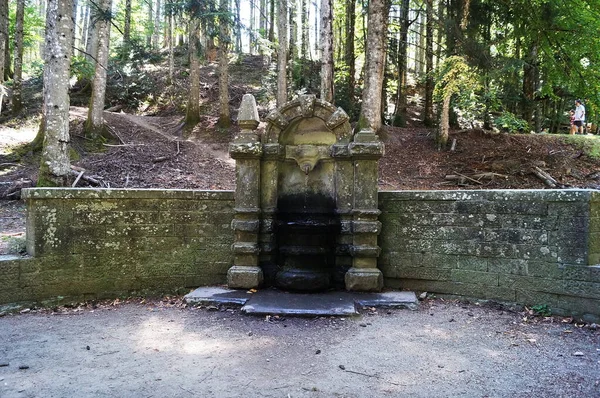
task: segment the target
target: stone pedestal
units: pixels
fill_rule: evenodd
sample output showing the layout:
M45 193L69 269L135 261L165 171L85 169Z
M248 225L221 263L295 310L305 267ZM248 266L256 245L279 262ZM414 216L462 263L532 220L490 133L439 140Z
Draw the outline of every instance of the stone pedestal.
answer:
M258 237L260 226L260 160L262 153L262 147L254 130L258 127L259 121L255 100L252 95L247 94L243 96L238 118L238 123L242 130L234 139L229 148L230 156L236 160L236 168L235 215L231 225L235 235L235 240L232 248L234 255L234 265L228 270L227 281L230 288L257 288L263 284L263 273L258 264L259 249L258 244Z

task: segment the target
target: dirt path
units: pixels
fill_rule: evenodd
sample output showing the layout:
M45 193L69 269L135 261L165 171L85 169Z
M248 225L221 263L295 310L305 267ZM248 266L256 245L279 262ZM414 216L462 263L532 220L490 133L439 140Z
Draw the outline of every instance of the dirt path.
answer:
M179 308L178 301L156 302L87 307L56 313L32 313L0 317L0 364L9 364L0 368L0 397L25 397L398 397L600 397L600 331L563 322L558 318L551 321L533 322L520 314L487 307L437 300L424 302L418 311L397 310L366 314L356 318L281 319L244 316L236 310L208 311L204 309Z

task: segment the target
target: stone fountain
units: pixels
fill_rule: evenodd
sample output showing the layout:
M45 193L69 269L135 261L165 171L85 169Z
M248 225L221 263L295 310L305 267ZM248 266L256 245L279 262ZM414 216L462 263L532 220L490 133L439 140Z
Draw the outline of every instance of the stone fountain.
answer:
M297 291L321 291L333 288L355 291L380 291L383 285L382 273L377 267L377 260L380 250L377 244L377 237L380 231L377 184L378 178L378 159L383 155L383 145L375 133L367 129L353 134L347 115L343 110L309 95L301 96L269 114L265 131L259 136L256 131L259 121L255 100L252 95L244 95L238 119L241 130L230 145L230 156L236 160L235 216L232 225L235 235L233 247L234 263L228 272L228 287L236 289L256 288L264 285Z

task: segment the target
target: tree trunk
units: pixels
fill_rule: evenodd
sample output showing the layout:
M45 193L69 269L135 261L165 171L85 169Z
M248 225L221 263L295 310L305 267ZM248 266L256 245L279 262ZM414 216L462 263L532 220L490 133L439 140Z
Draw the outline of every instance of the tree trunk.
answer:
M195 126L200 121L200 77L199 72L200 63L198 57L198 48L197 48L200 25L199 20L191 12L190 21L188 47L189 51L190 67L189 73L190 83L190 88L189 92L185 123L188 128Z
M288 2L289 6L289 20L290 32L288 53L289 55L290 68L292 68L294 63L297 58L297 38L298 28L296 20L297 10L297 0L292 0Z
M354 50L354 28L356 21L356 0L346 0L346 44L344 54L344 61L348 70L348 84L347 88L350 107L349 112L352 112L354 108L354 96L355 88L354 88L356 76L356 64Z
M87 8L83 1L79 7L79 16L76 24L75 25L75 35L74 33L75 41L75 48L82 50L84 46L84 36L85 32L83 28L85 24L86 14L86 10ZM79 50L78 55L82 56L84 54Z
M284 105L287 101L287 50L286 46L288 42L287 35L287 24L288 18L287 5L285 1L278 1L278 42L277 65L278 65L277 72L278 75L277 80L277 106L278 108Z
M174 48L173 43L174 39L173 34L173 18L174 18L172 10L172 2L170 2L169 12L165 13L168 20L167 35L167 39L169 58L169 84L172 85L174 81Z
M433 109L433 93L434 89L433 72L433 14L433 0L426 0L426 13L427 17L426 26L426 47L425 51L426 65L425 74L426 72L425 95L424 120L424 125L428 127L432 126L434 124Z
M5 80L6 49L6 45L8 37L8 15L9 9L8 4L8 0L0 0L0 84L2 84ZM68 15L70 16L70 10Z
M159 44L160 34L160 30L161 0L156 0L156 7L154 11L154 21L152 35L152 45L154 49L156 49L160 48Z
M152 37L154 30L153 9L153 0L148 0L147 5L148 3L148 15L146 33L146 47L151 49L152 45Z
M220 27L219 46L219 102L220 106L219 117L217 125L222 128L228 128L231 124L229 105L229 96L228 87L229 83L228 68L228 57L230 42L229 30L230 22L228 6L228 0L220 0L220 10L219 23Z
M105 126L103 116L107 77L107 71L109 55L110 27L110 23L105 16L111 11L111 0L100 0L98 5L104 17L97 17L97 34L98 40L97 47L96 64L88 115L84 130L86 136L94 140L101 139L105 134Z
M269 24L269 28L268 39L272 44L275 40L274 30L275 28L275 0L270 0Z
M308 0L302 0L301 7L301 59L308 59L309 45L309 36L308 13Z
M362 106L358 125L358 129L369 128L377 133L382 128L382 119L381 110L382 106L381 95L383 87L383 76L385 64L386 50L387 26L387 16L389 9L389 3L385 0L370 0L368 8L368 17L367 48L370 50L366 52L365 79L362 100Z
M14 62L13 92L12 99L12 112L15 114L19 113L23 108L22 99L22 74L23 52L23 32L24 16L25 0L17 0L16 19L15 25Z
M73 33L72 4L71 0L47 0L46 24L44 81L43 96L42 121L41 130L44 136L41 160L37 186L66 186L70 171L69 148L70 137L69 132L69 73L71 54L71 45Z
M83 24L81 36L80 48L85 51L87 46L87 42L89 25L89 14L90 8L88 3L84 1L83 9L84 7L84 16L82 22ZM86 57L85 53L82 52L80 55Z
M410 26L409 15L409 0L402 0L400 12L400 20L401 30L399 43L397 63L398 77L398 83L397 87L395 111L393 126L404 127L407 119L407 103L406 99L407 85L407 52L408 30Z
M536 83L538 72L538 44L534 42L531 46L523 67L523 92L522 113L522 117L531 127L533 119L535 104L534 105Z
M123 40L121 58L122 60L126 60L129 58L131 37L131 14L132 0L125 0L125 16L123 36Z
M321 0L321 41L322 45L321 68L321 99L328 102L332 103L334 98L333 75L333 35L332 26L333 22L332 9L332 0Z
M236 15L235 20L235 37L236 39L235 44L236 42L235 49L236 53L241 54L242 52L242 46L241 23L241 1L239 0L235 0Z
M97 37L97 26L98 24L96 20L97 11L95 6L89 6L90 8L86 44L86 58L94 67L96 63L95 56L96 58L98 40Z
M439 129L437 139L438 150L442 150L446 147L449 135L450 121L450 106L452 94L447 94L443 99L443 103Z
M319 42L320 44L319 30L320 32L319 25L319 18L318 1L316 0L313 2L314 8L314 27L315 47L314 45L315 57L318 59L320 56L319 49L320 51Z

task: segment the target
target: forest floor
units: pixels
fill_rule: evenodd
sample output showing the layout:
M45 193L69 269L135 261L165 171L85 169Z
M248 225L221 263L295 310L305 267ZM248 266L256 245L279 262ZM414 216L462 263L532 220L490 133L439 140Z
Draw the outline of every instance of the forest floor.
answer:
M228 154L228 145L239 129L235 126L225 130L217 127L217 76L214 64L202 68L202 120L191 133L183 134L182 111L178 104L184 103L186 77L178 77L171 89L165 85L164 71L159 70L149 83L164 94L150 103L143 103L135 110L105 111L105 120L114 140L93 151L88 150L88 139L83 136L83 125L87 115L87 107L71 106L71 143L77 154L72 163L77 169L73 176L85 170L77 186L96 186L116 188L156 188L233 190L235 182L235 164ZM456 141L454 150L438 151L434 143L435 130L423 127L418 121L418 114L413 112L406 128L385 127L381 134L385 147L385 154L379 164L379 185L381 190L496 189L541 189L550 187L533 170L542 170L555 179L557 188L600 188L600 137L539 134L515 135L489 132L479 129L451 131L449 143ZM31 186L36 181L40 154L28 152L27 145L34 138L39 121L39 85L27 86L31 105L28 116L14 119L0 117L0 199L9 199L0 201L0 254L8 250L9 241L24 234L23 205L17 201L21 187ZM232 83L230 92L232 115L235 120L242 94L248 92L257 95L260 115L264 117L273 104L265 93L264 77L270 74L269 68L260 57L249 57L231 66ZM113 97L107 99L113 110L123 108ZM74 94L71 103L82 103L81 95ZM259 125L259 132L265 128L264 122Z

